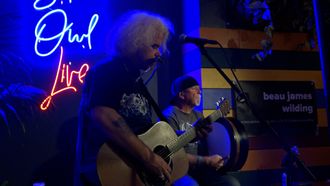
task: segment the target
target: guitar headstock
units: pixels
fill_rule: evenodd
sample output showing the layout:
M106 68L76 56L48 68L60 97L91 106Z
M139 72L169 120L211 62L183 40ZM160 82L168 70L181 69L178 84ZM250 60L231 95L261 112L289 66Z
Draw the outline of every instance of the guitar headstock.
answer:
M226 98L222 97L221 97L219 101L216 102L217 110L219 110L221 112L222 116L223 117L227 115L230 111L230 106L229 102Z
M220 118L220 117L224 117L228 114L230 110L230 106L229 101L222 97L219 101L216 102L217 108L217 110L209 115L201 121L201 123L206 124L210 124L214 122Z

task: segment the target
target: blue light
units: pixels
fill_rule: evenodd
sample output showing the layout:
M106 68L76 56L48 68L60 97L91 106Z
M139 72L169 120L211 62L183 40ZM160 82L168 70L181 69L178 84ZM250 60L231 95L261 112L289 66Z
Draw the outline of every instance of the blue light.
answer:
M42 1L40 0L36 0L33 5L34 9L37 10L43 10L49 8L55 4L56 0L54 0L50 3L48 5L42 6L38 6L39 1Z
M94 14L91 18L89 24L87 33L80 36L77 34L72 35L72 31L71 27L72 27L74 23L72 22L68 25L68 21L67 15L65 11L61 9L57 9L50 11L43 16L38 22L35 28L35 38L36 36L34 48L36 53L36 54L43 57L48 56L51 54L58 48L62 41L66 32L68 32L68 41L71 43L76 42L81 43L87 37L89 49L92 49L91 40L91 35L99 19L99 18L98 14ZM63 18L63 26L62 31L50 37L43 36L44 32L45 29L47 25L46 23L48 18L52 18L55 14L59 14L64 17ZM39 48L38 46L43 42L50 43L51 41L55 41L55 45L49 50L45 52L40 52ZM58 23L58 21L56 25L57 27Z
M318 0L313 0L314 13L316 26L318 42L319 44L320 60L322 71L322 75L324 87L324 92L326 100L328 97L328 91L326 86L327 84L326 73L324 68L326 63L324 58L323 51L323 45L324 47L323 41L321 37L325 33L322 33L322 29L320 28L320 24L319 22L320 18L318 13L319 9L319 7Z
M183 17L184 19L184 32L188 35L196 37L200 37L200 11L199 0L185 0L183 1L184 13ZM196 46L192 44L186 44L182 47L184 48L183 55L183 66L184 72L185 74L197 70L201 68L201 56L200 52ZM196 79L200 80L200 75Z

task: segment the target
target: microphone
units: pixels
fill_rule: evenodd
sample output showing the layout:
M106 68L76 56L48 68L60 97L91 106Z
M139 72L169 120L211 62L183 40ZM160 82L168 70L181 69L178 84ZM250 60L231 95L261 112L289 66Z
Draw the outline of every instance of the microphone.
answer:
M180 44L181 43L191 43L195 44L199 46L207 44L218 44L218 41L214 40L212 40L201 38L197 38L188 36L184 34L181 34L179 37Z

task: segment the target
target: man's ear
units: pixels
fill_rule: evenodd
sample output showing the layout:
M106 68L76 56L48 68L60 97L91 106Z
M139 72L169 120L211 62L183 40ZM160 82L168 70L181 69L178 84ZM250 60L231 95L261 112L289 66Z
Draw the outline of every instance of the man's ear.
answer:
M179 96L180 99L184 100L185 99L183 91L179 92L178 96Z

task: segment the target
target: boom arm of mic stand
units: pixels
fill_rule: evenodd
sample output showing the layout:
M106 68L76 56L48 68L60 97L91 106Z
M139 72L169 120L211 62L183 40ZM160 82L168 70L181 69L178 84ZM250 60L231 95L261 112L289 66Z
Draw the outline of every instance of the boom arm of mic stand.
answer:
M217 70L222 76L230 86L237 94L239 96L244 99L246 99L246 97L244 93L235 85L223 71L209 55L207 52L207 51L203 45L199 45L198 47L199 47L201 54L205 56L208 60Z
M291 151L291 149L288 144L285 143L280 137L276 130L271 126L269 122L264 121L257 113L255 109L252 105L250 101L244 92L239 89L229 78L223 71L210 56L204 46L205 45L198 45L198 47L202 55L206 57L211 64L213 65L226 81L230 86L237 94L241 98L245 99L245 102L250 110L251 110L256 119L261 123L265 123L267 126L275 136L277 140L281 145L284 150L289 154L291 154L298 166L302 168L310 177L312 181L316 181L316 177L314 175L298 156Z

